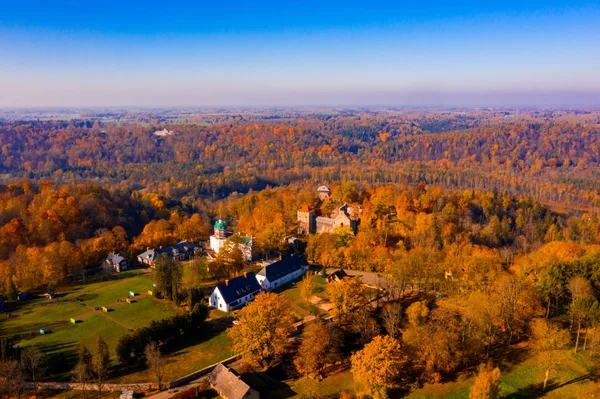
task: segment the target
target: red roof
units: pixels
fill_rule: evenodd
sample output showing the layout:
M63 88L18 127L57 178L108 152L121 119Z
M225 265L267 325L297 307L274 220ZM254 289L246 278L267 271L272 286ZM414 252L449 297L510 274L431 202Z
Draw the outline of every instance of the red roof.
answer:
M299 210L301 212L310 212L311 210L311 208L307 205L302 206Z

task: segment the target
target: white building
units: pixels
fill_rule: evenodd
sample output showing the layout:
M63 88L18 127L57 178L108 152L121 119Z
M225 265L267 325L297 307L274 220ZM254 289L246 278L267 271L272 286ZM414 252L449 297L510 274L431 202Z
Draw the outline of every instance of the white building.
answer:
M271 290L287 283L303 275L308 270L309 266L307 260L301 255L294 254L290 256L266 266L255 276L262 289Z
M209 306L222 311L228 312L254 299L257 294L262 290L253 272L248 272L243 275L224 282L218 285L215 288L209 299Z
M243 254L246 261L252 261L252 246L253 242L251 238L240 234L231 235L233 234L227 230L227 225L225 221L220 219L214 224L214 234L210 236L210 246L213 251L218 254L223 247L229 243L229 245L237 245Z
M229 234L227 230L227 225L225 221L220 219L215 222L214 229L214 234L210 236L210 246L213 251L218 254L220 250L225 244L225 242Z

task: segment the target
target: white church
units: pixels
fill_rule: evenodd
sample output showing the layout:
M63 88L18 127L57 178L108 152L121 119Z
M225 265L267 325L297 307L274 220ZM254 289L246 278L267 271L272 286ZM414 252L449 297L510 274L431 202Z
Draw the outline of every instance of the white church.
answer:
M253 242L251 238L240 234L234 234L227 230L227 223L222 219L218 219L214 225L214 234L210 236L210 247L216 254L227 245L237 245L243 254L245 259L248 261L252 261L252 246Z

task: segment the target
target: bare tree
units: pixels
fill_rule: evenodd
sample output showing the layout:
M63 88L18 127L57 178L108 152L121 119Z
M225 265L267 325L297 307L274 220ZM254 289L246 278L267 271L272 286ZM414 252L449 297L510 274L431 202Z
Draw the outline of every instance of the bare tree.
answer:
M396 338L398 334L399 329L402 318L402 308L401 303L396 302L386 304L383 310L382 315L384 326L389 336Z
M28 347L24 349L21 355L21 364L24 370L28 372L31 378L31 382L33 383L34 387L35 397L37 398L38 393L37 386L37 379L42 371L42 366L43 356L39 349L35 347Z
M5 361L0 362L0 397L13 398L20 398L24 388L24 381L21 366L18 361L13 360Z
M88 349L84 345L80 345L78 352L78 360L77 365L75 370L76 374L76 378L78 382L82 384L82 392L84 399L87 398L87 384L92 376L92 356Z
M164 370L163 371L164 364L164 360L160 351L160 350L155 342L151 342L146 346L145 351L146 360L148 367L154 371L158 386L158 390L162 390L162 382Z
M103 384L108 376L108 372L109 358L110 358L108 346L101 336L98 335L96 341L96 351L93 356L92 362L92 366L96 379L98 387L98 391L102 391Z
M361 337L360 339L363 344L369 343L375 337L380 334L380 327L370 313L366 308L362 307L355 312L353 316L353 326L355 330L359 333Z

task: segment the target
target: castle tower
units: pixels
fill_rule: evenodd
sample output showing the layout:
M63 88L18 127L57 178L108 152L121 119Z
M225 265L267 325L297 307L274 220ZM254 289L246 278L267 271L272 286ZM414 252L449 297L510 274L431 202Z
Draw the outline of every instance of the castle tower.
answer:
M302 206L297 212L298 226L298 233L302 235L307 235L315 231L315 211L307 205Z
M317 189L317 193L319 200L323 202L324 201L328 200L330 195L330 190L327 186L323 185Z

